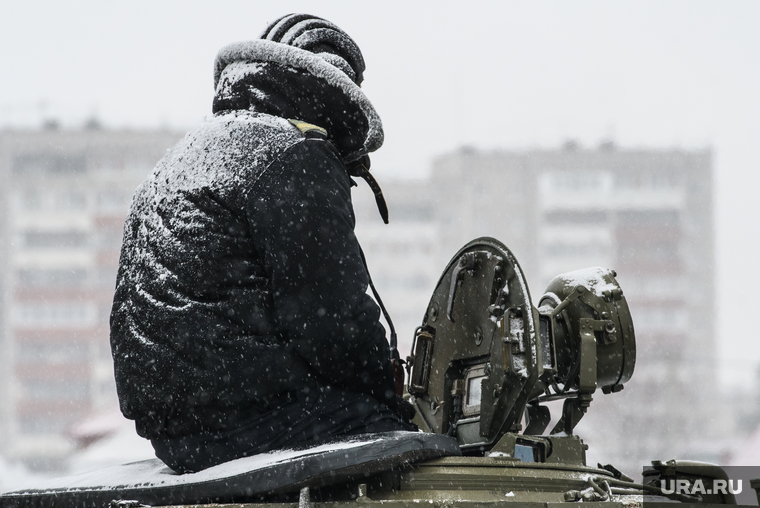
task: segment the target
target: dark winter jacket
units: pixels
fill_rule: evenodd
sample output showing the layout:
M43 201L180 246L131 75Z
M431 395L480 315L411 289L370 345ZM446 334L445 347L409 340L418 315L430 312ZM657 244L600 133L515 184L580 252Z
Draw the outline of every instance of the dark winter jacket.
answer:
M136 420L139 434L149 438L228 427L246 407L262 412L292 398L295 392L329 385L366 393L383 402L394 393L388 346L376 303L366 294L368 279L356 237L350 192L351 182L346 166L382 144L382 129L376 113L361 91L343 72L306 51L265 40L226 47L217 58L215 116L172 148L135 192L126 224L111 320L111 341L119 399L124 416ZM304 133L289 118L315 124L327 130L326 138L316 130Z

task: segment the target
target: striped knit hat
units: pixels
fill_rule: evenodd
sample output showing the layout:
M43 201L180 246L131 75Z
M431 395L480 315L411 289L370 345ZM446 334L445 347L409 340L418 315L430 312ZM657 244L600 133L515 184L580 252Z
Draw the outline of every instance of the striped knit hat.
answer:
M357 85L362 84L365 67L364 59L359 48L350 36L331 22L318 17L306 14L289 14L274 21L261 34L260 39L268 40L299 48L315 54L342 71Z

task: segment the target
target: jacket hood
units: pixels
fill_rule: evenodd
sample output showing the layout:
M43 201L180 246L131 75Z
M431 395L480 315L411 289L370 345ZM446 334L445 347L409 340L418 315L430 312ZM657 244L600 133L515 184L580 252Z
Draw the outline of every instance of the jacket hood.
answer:
M381 121L373 106L360 88L340 69L314 53L288 45L266 40L232 43L221 49L217 55L214 66L214 83L215 89L214 112L239 109L248 109L287 118L294 118L325 127L347 163L352 162L367 154L376 150L382 145L384 136Z

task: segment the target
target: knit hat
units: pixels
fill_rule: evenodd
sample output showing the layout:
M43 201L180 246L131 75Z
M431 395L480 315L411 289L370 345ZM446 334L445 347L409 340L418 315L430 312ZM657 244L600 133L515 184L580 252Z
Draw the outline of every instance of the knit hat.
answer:
M259 38L299 48L315 54L342 71L357 85L362 84L365 67L364 59L359 48L350 36L331 22L318 17L306 14L289 14L274 21L265 29Z
M326 128L346 163L352 163L379 148L383 142L382 124L376 111L360 87L365 66L363 57L355 42L336 26L325 20L304 14L292 14L283 17L270 24L259 39L232 43L220 49L215 59L213 73L215 94L213 112L250 109L286 118L294 118Z

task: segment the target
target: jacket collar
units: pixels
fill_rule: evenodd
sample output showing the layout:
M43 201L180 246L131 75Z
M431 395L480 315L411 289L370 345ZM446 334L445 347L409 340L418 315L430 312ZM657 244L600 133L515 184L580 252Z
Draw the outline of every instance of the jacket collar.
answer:
M249 109L287 118L297 118L326 128L346 162L352 162L379 148L383 141L382 123L376 111L361 89L342 71L313 53L287 45L265 40L258 40L231 44L221 49L216 58L214 68L214 83L216 91L214 102L214 112L236 109Z

